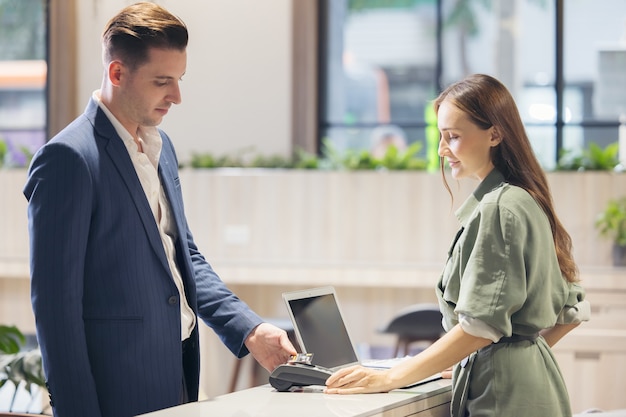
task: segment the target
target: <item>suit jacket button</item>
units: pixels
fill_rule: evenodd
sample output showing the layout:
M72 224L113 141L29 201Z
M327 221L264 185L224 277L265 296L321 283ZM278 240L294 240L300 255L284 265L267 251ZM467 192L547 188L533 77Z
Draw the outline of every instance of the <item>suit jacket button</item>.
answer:
M169 296L168 303L171 305L176 305L178 302L178 297L176 296L171 296L170 298Z

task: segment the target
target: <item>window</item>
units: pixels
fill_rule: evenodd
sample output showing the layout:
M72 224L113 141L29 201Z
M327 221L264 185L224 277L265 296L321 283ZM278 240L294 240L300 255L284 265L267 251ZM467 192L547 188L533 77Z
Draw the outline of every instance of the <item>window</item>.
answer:
M601 7L593 0L564 1L564 55L563 66L565 89L566 93L563 97L566 127L563 140L565 149L574 149L592 142L604 147L611 143L617 142L620 117L626 117L626 2L619 0L604 0ZM579 25L584 20L584 31Z
M323 0L320 14L323 24L321 33L327 35L321 46L322 78L321 87L322 91L320 113L320 135L339 151L347 149L375 149L379 141L393 137L397 141L408 143L426 140L427 103L436 94L436 62L437 58L436 19L436 4L432 2L398 1L345 1Z
M46 130L46 46L45 2L41 0L0 0L0 166L25 166L28 162L28 157L45 142Z
M320 7L321 29L320 123L319 136L337 149L373 149L380 137L392 135L408 142L421 141L423 152L436 165L436 134L429 133L435 120L428 104L442 88L470 73L486 73L497 77L509 88L516 100L537 156L546 169L553 169L562 150L578 152L592 142L603 147L616 141L620 114L626 114L626 3L621 0L605 0L601 8L592 0L503 0L499 1L451 0L323 0ZM580 21L585 21L585 29L581 30Z

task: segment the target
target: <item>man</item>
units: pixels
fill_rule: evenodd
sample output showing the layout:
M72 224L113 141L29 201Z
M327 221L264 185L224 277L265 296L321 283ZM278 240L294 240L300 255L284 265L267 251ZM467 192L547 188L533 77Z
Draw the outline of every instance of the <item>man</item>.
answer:
M126 417L197 400L199 380L198 316L214 329L226 346L239 358L249 352L269 371L296 353L285 332L265 322L227 288L199 252L186 222L174 148L168 136L157 128L172 104L181 103L179 83L186 70L186 48L189 34L183 22L158 5L146 2L128 6L109 21L103 35L104 75L100 91L95 91L84 113L38 151L31 164L24 193L29 202L28 211L31 246L32 301L53 412L58 417Z

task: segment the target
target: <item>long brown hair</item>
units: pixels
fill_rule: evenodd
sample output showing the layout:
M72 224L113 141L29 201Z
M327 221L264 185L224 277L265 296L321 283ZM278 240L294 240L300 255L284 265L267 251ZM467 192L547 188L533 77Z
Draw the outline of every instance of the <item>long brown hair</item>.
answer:
M547 215L550 223L560 269L564 278L570 282L578 281L578 269L572 255L572 242L570 236L563 226L555 212L547 178L534 153L513 97L504 85L493 77L482 74L474 74L448 87L433 101L436 114L442 102L446 100L452 103L467 115L471 121L482 129L488 129L494 126L503 140L498 146L491 148L491 159L494 165L503 175L507 182L525 189L535 200ZM443 158L440 165L443 173ZM448 186L444 174L444 181L448 190Z

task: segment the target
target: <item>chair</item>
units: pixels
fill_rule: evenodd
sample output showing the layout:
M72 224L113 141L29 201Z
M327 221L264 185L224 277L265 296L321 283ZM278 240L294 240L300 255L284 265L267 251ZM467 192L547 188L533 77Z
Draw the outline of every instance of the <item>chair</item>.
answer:
M404 355L409 354L409 345L415 342L422 341L426 341L432 343L441 337L444 332L442 325L442 315L437 304L431 304L421 303L409 306L399 311L386 325L379 329L379 332L397 335L397 340L394 352L396 358L402 349Z

